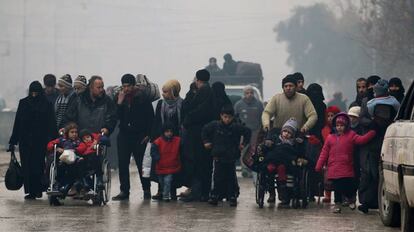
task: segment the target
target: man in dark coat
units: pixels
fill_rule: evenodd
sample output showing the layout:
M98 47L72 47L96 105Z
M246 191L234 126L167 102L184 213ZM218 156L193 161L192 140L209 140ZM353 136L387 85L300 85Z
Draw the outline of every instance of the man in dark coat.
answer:
M20 100L17 111L12 134L9 142L11 150L14 150L14 146L18 144L19 146L20 155L24 178L24 191L26 194L25 199L32 199L41 198L42 196L43 187L41 182L45 166L45 159L47 143L51 140L57 137L57 133L54 112L52 104L47 99L44 94L41 84L37 81L35 81L30 84L29 91L29 96Z
M54 105L57 98L59 94L58 89L56 89L56 79L55 75L51 74L46 74L43 79L44 89L45 96L52 105Z
M192 96L190 101L185 101L183 104L184 118L183 125L186 131L186 138L189 140L188 143L190 147L189 152L194 161L194 172L191 185L192 192L190 196L180 198L184 201L189 201L198 200L207 201L210 189L212 161L204 147L201 138L201 133L203 126L212 121L215 117L214 110L212 110L212 106L214 106L214 98L212 90L208 82L210 78L210 73L205 69L197 71L195 84L197 88L196 93Z
M136 82L135 77L131 74L124 74L121 80L122 84L122 91L114 98L117 103L117 113L120 121L119 128L119 132L117 140L118 148L119 173L120 185L120 193L111 199L116 200L125 200L129 199L130 189L130 181L129 168L131 155L133 155L138 169L142 187L144 194L144 199L151 199L150 185L150 179L142 177L142 168L144 153L151 134L151 130L154 117L154 111L151 102L144 94L143 90L135 88Z
M361 106L362 104L362 100L366 97L367 89L367 80L364 78L358 78L356 82L356 89L357 93L355 101L350 104L349 108L356 106L362 107Z
M103 133L109 135L114 130L117 121L116 112L116 107L111 98L104 93L104 85L102 77L93 75L89 81L88 88L73 101L69 106L64 117L63 124L70 122L76 122L80 130L87 129L93 133Z

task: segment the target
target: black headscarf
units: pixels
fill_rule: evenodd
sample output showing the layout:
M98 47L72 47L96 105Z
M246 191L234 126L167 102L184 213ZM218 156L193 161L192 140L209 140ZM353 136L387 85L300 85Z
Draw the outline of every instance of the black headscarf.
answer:
M230 100L225 91L225 87L224 83L220 82L216 82L212 84L212 89L214 97L215 106L217 117L220 113L221 109L225 106L229 105L232 106L231 100Z
M322 86L316 83L311 83L308 87L306 91L307 96L309 97L317 113L318 119L317 123L315 125L310 131L309 133L318 137L321 138L321 132L325 124L324 119L325 121L325 115L326 105L324 102L325 98L324 98Z
M393 91L389 90L389 94L392 96L393 96L401 103L404 97L405 90L402 84L402 82L400 78L396 77L389 79L389 86L395 85L399 87L399 90L397 91Z

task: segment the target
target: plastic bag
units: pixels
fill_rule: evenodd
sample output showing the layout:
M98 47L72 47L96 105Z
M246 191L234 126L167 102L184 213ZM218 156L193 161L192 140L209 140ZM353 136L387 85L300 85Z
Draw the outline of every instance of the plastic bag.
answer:
M151 173L152 158L151 155L151 148L152 144L148 142L145 150L143 159L142 176L146 178L149 178Z
M24 178L21 166L20 165L16 158L14 151L12 149L11 154L11 159L5 177L5 184L7 189L10 190L19 190L23 185Z
M66 164L72 164L74 163L76 159L76 155L73 150L64 150L64 152L60 155L59 160Z

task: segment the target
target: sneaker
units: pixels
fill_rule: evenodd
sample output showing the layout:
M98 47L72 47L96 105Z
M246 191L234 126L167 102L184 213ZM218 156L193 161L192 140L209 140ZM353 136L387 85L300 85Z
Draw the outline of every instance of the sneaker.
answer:
M178 195L178 197L186 197L190 195L191 194L191 190L192 189L188 188L186 190Z
M170 202L171 200L171 198L163 198L163 201L166 202Z
M341 204L339 203L340 204L335 204L335 206L333 208L333 213L338 213L336 214L341 213Z
M349 207L351 210L355 210L356 208L356 204L355 203L351 203L350 202Z
M237 198L233 197L231 197L229 201L229 205L232 207L236 207L237 205Z
M113 202L114 201L118 201L129 200L129 194L122 192L121 192L116 196L112 197Z
M364 205L359 205L358 208L358 210L364 214L368 214L369 209L367 209L369 208Z

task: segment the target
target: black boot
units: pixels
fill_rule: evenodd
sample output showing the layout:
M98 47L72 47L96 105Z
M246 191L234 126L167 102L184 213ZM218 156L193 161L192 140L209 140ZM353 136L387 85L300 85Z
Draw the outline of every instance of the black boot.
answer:
M112 200L115 201L119 201L128 200L129 198L129 193L122 192L121 191L118 195L113 197Z

